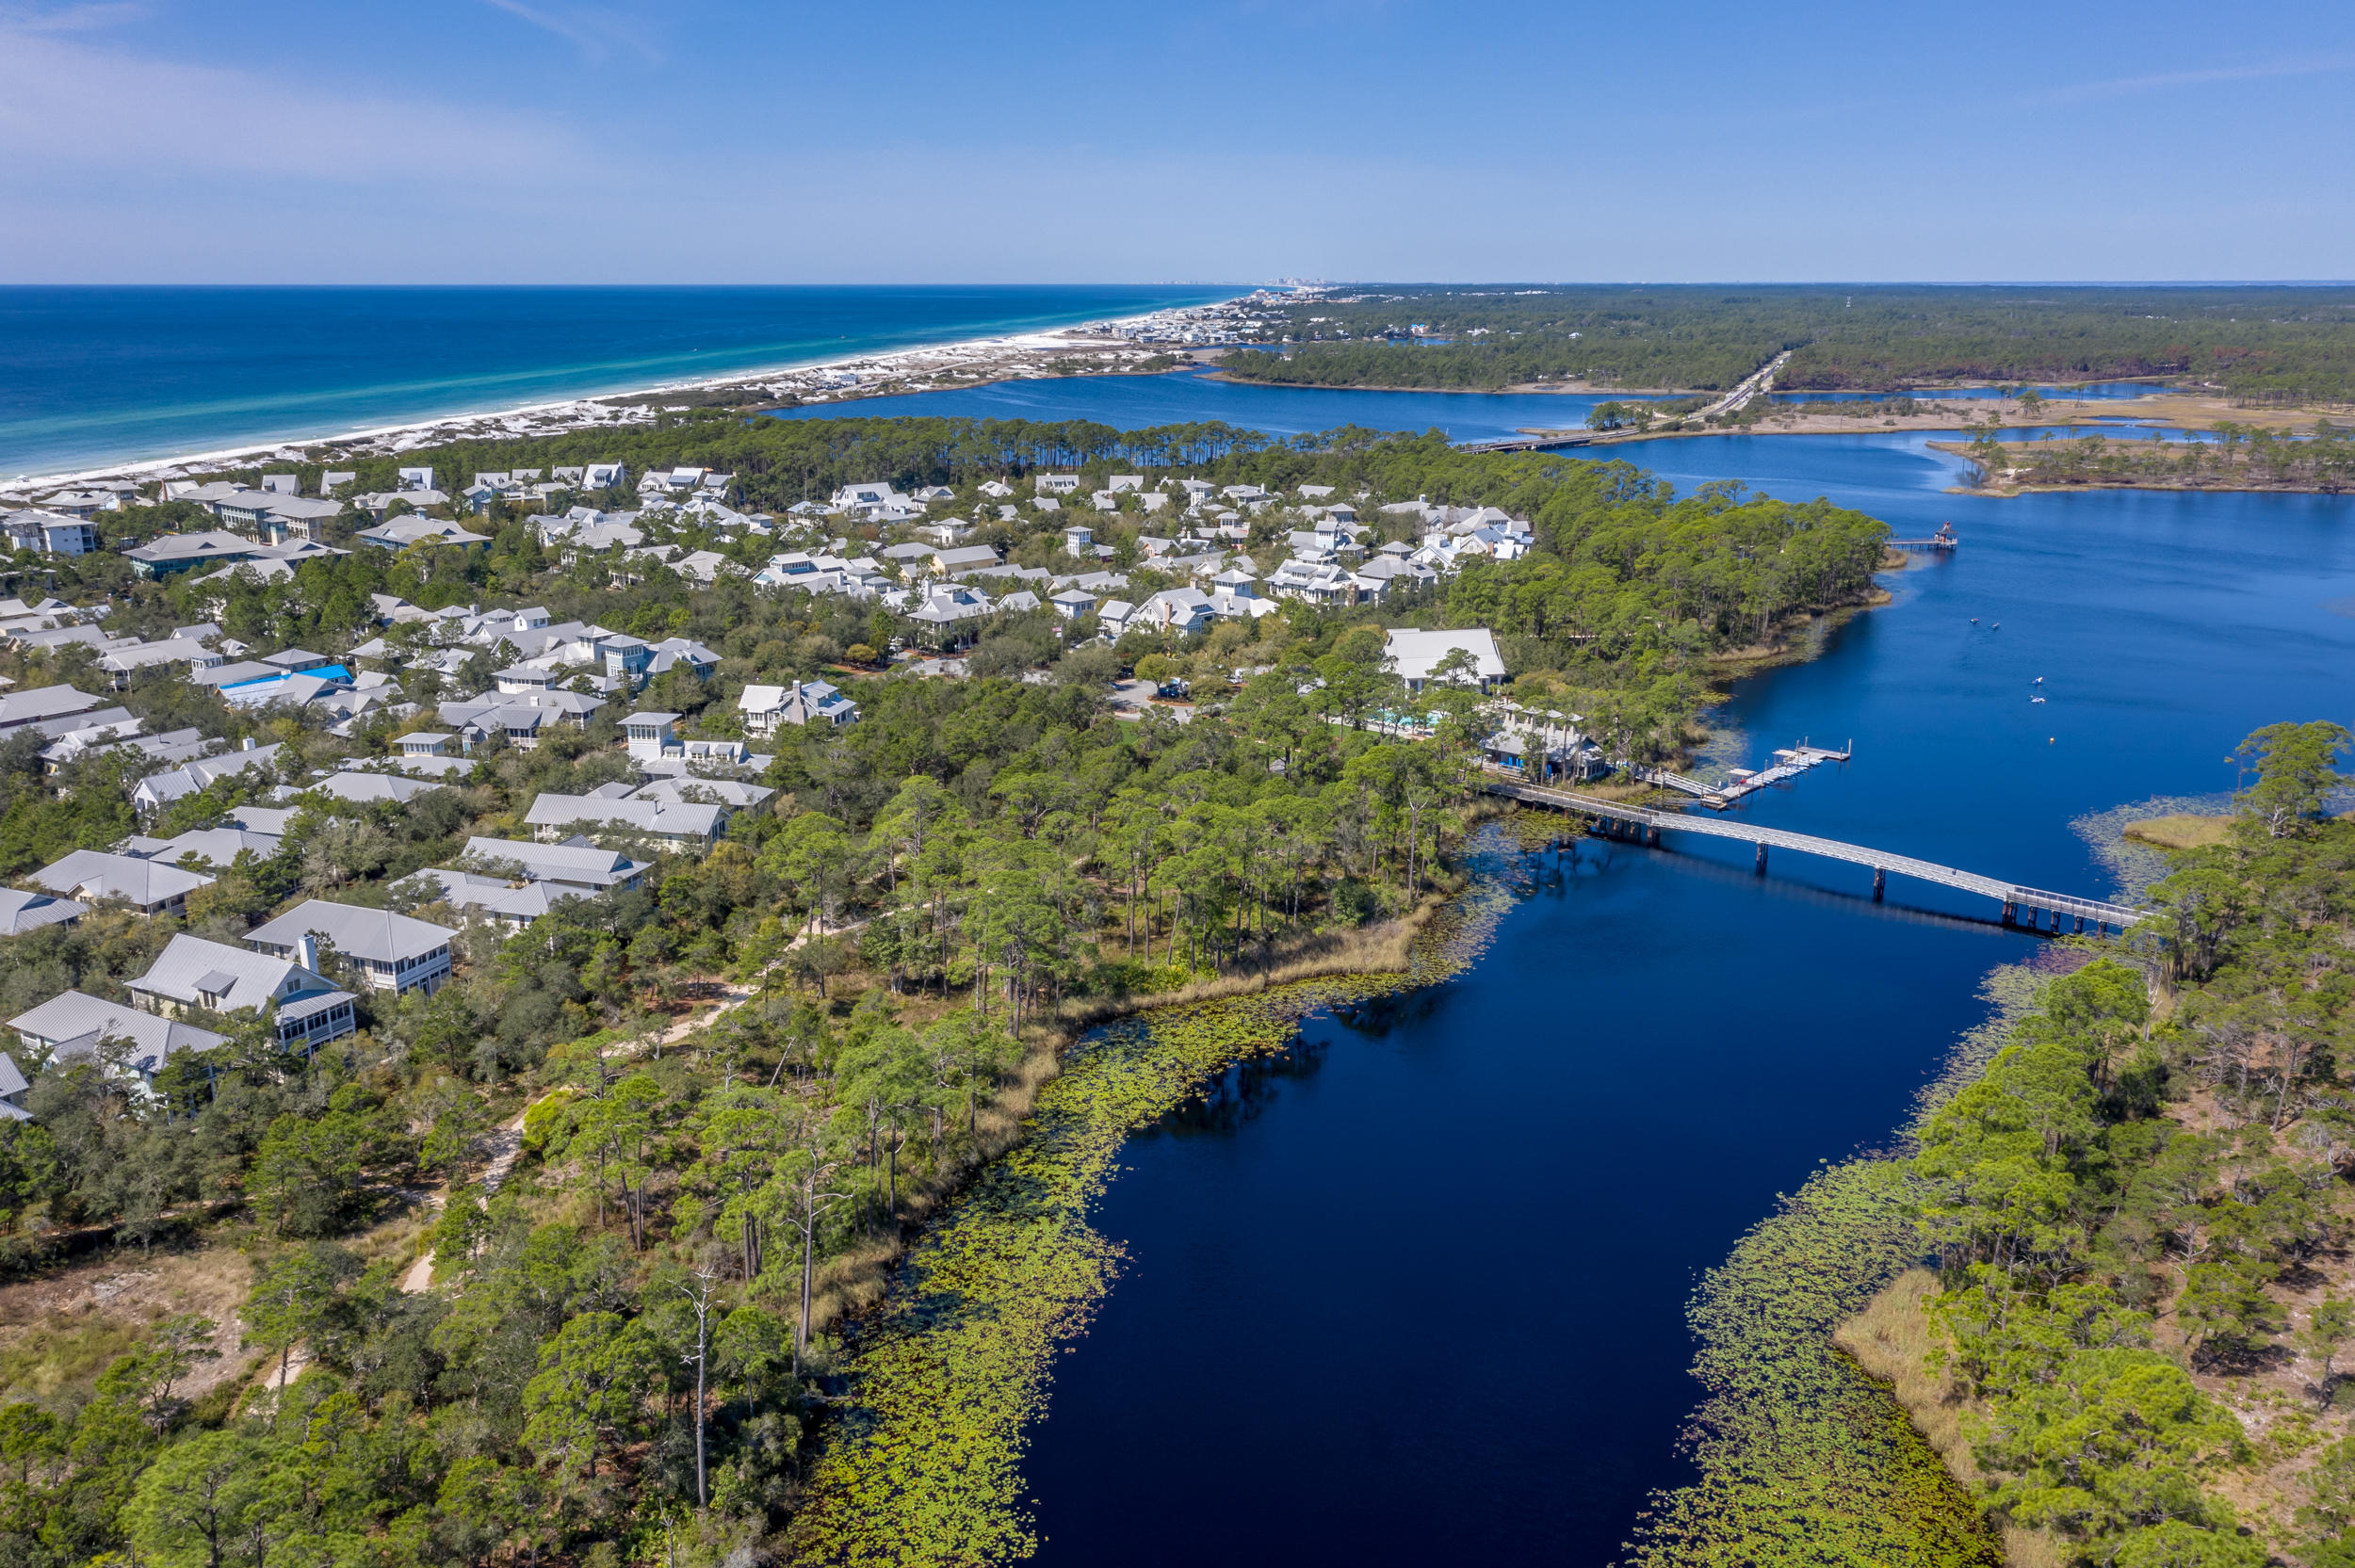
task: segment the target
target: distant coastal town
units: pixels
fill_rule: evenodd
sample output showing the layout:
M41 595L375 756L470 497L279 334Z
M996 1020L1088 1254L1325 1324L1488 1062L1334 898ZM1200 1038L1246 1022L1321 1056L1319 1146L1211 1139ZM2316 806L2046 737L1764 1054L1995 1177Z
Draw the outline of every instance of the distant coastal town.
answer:
M101 481L157 484L255 461L302 461L307 452L346 459L397 455L456 441L532 439L578 431L651 427L661 415L706 406L763 410L978 385L996 380L1073 374L1114 374L1170 369L1187 351L1229 343L1265 330L1277 295L1263 289L1231 300L1091 323L1058 331L941 345L698 381L669 383L633 392L437 419L345 434L271 443L0 482L0 505L25 503L38 492Z

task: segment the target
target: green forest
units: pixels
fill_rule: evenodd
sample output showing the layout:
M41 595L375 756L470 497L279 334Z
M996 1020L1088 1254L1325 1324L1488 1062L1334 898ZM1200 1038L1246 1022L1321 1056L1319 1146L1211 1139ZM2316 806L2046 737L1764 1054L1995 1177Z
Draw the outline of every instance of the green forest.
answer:
M1780 389L1895 391L1966 383L2056 383L2158 378L2262 404L2355 398L2355 291L2328 287L1720 287L1693 285L1486 289L1389 287L1291 305L1275 342L1224 357L1220 372L1239 379L1314 385L1480 390L1556 382L1596 389L1727 391L1785 349L1793 356L1776 380Z
M742 420L695 413L629 436L409 454L451 469L595 457L730 469L751 502L863 477L955 486L940 512L970 513L979 482L1043 459L1096 469L1153 453L1215 478L1493 504L1532 519L1537 547L1401 609L1286 609L1182 642L1087 643L1044 615L1001 615L975 627L965 680L878 673L879 650L918 629L872 606L544 548L520 519L494 512L485 549L357 550L273 582L135 582L113 554L57 562L62 597L115 596L109 630L159 632L209 615L256 650L418 644L414 627L377 625L371 593L421 604L535 605L640 635L703 639L723 656L706 681L678 669L637 695L694 735L731 736L745 684L824 676L852 689L862 716L842 731L783 731L762 783L777 790L701 856L613 840L654 865L642 889L562 903L521 930L466 926L456 978L430 996L362 992L362 1032L313 1056L287 1057L250 1015L193 1016L230 1043L171 1057L150 1099L99 1060L31 1062L30 1122L0 1122L0 1255L20 1288L125 1267L201 1281L213 1302L135 1317L31 1313L0 1359L0 1560L12 1564L719 1563L788 1528L863 1395L843 1329L884 1301L892 1261L943 1202L1014 1147L1070 1032L1092 1017L1294 971L1399 967L1405 922L1459 883L1451 863L1475 824L1476 694L1440 682L1414 700L1382 669L1382 623L1496 624L1521 671L1517 696L1586 704L1615 745L1655 753L1680 745L1717 658L1865 599L1887 529L1860 513L1710 487L1683 497L1628 465L1462 455L1440 440L1345 431L1290 443L1201 429L1113 437L1091 428ZM288 784L298 809L275 855L241 851L175 920L109 910L0 942L0 999L13 1014L69 987L115 999L178 929L236 943L251 922L319 896L463 924L415 871L456 860L470 835L518 835L532 798L625 778L616 706L523 751L494 737L444 786L396 808L304 788L345 760L380 758L505 658L485 648L449 679L411 674L425 712L337 737L303 713L235 711L159 671L112 695L146 719L281 746L274 759L136 822L119 761L44 768L35 742L0 746L0 856L16 875L74 849L207 825ZM1106 685L1129 667L1189 674L1192 719L1116 717ZM98 678L85 646L5 655L19 685ZM1017 559L1048 558L1061 523L1041 512L984 533ZM751 553L690 522L647 517L650 541ZM131 538L193 523L180 507L110 517ZM1146 519L1097 518L1128 560ZM1429 738L1398 740L1366 723L1387 710ZM858 1458L831 1462L836 1497L861 1485Z
M2355 439L2343 428L2322 419L2305 435L2221 421L2210 429L2214 441L2124 440L2100 433L2056 438L2048 430L2032 440L2003 441L1993 426L1971 427L1968 451L1980 484L2044 488L2126 486L2150 489L2298 489L2336 494L2355 486Z
M1744 1241L1694 1299L1705 1402L1692 1431L1699 1481L1661 1496L1631 1548L1631 1563L1695 1562L2120 1565L2124 1568L2340 1568L2355 1560L2355 1382L2336 1362L2355 1342L2355 1292L2346 1266L2355 1218L2345 1177L2355 1154L2354 963L2355 822L2333 814L2347 731L2317 721L2267 726L2239 749L2249 780L2218 843L2181 853L2148 896L2156 913L2127 953L2081 942L2037 967L1999 971L1990 986L1999 1015L1931 1091L1900 1153L1829 1166ZM1833 1343L1835 1329L1880 1315L1913 1350L1908 1410ZM1935 1270L1919 1300L1875 1293L1925 1255ZM1946 1433L1951 1472L1919 1429Z

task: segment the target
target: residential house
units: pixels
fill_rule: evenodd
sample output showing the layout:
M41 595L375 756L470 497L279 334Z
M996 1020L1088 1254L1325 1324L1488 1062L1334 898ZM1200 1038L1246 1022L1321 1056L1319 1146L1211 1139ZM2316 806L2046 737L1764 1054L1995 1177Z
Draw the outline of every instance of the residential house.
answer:
M64 685L0 692L0 735L28 724L80 716L98 706L103 699Z
M272 1019L281 1048L310 1048L356 1032L355 995L340 989L317 970L317 942L305 932L292 957L270 956L182 933L174 936L145 975L127 983L136 1008L164 1019L175 1018L192 1008L213 1012L246 1010Z
M15 936L50 925L72 926L89 909L88 905L74 899L9 888L0 888L0 936Z
M1310 561L1295 558L1285 560L1267 577L1265 585L1272 597L1300 599L1314 603L1346 605L1356 603L1359 591L1351 574L1335 562L1324 560Z
M739 695L738 706L748 735L772 735L780 724L808 725L813 722L837 728L856 720L857 705L828 682L795 682L788 685L748 685Z
M34 1057L60 1062L106 1059L101 1055L101 1042L114 1041L121 1053L119 1070L152 1093L154 1080L171 1056L183 1050L209 1050L227 1043L227 1037L209 1030L68 990L8 1022L24 1047Z
M934 552L932 570L938 575L950 577L999 565L1001 558L995 548L983 545L945 549Z
M52 894L64 895L88 903L118 898L143 915L185 915L187 894L215 881L213 877L138 857L93 849L78 849L30 874L27 880Z
M1386 630L1386 662L1413 693L1420 694L1440 665L1455 653L1461 652L1470 658L1479 689L1485 693L1492 690L1507 672L1491 632L1486 628L1431 631L1400 628Z
M633 862L628 856L583 842L556 844L484 837L469 838L463 857L479 865L513 865L524 880L547 882L585 897L629 890L639 887L651 864Z
M230 826L187 831L167 841L135 834L126 844L127 853L182 868L190 858L218 871L231 866L239 853L248 852L264 861L275 855L283 842L283 833L259 832Z
M1192 587L1158 591L1140 605L1129 629L1145 629L1182 636L1208 629L1213 619L1209 596Z
M303 794L320 793L347 802L404 804L441 785L389 774L348 770L332 773L325 779L296 785L281 785L273 796L279 800L296 800Z
M256 748L249 737L243 749L216 756L190 760L178 767L142 779L133 787L132 800L136 811L149 815L187 795L198 793L221 780L250 768L259 768L273 774L282 747L276 743Z
M632 785L617 783L601 785L583 797L542 792L528 812L526 821L543 842L560 842L577 834L604 832L640 836L683 851L703 852L724 832L730 812L722 804L633 799Z
M866 518L872 518L886 510L902 510L914 509L917 505L913 498L900 493L887 482L847 484L837 489L829 499L831 507Z
M937 636L958 622L988 616L995 612L995 606L987 596L966 586L959 585L930 590L920 606L907 612L909 618Z
M302 960L306 937L325 938L338 957L373 988L400 994L422 988L430 996L452 973L451 941L456 933L447 928L382 910L310 898L286 913L249 932L244 941L256 951L274 958Z
M512 744L528 749L535 746L544 726L564 721L585 729L590 717L604 705L604 699L577 692L552 690L523 695L495 695L440 703L439 718L458 735L462 752L468 752L491 734L503 733Z

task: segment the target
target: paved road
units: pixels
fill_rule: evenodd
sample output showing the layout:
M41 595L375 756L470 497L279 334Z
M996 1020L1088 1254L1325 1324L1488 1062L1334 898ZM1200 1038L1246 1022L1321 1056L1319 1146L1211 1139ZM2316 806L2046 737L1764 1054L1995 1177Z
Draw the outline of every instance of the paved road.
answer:
M1745 406L1752 397L1764 392L1771 386L1773 376L1789 359L1792 351L1785 350L1740 383L1721 400L1687 417L1702 419L1737 410Z

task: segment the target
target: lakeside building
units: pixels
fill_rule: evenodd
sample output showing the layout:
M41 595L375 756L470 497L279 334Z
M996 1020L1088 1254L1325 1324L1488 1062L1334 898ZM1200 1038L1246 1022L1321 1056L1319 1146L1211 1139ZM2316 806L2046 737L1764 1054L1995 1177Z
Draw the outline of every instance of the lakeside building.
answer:
M1490 630L1484 628L1445 631L1427 631L1401 628L1386 630L1385 663L1403 680L1410 693L1420 695L1440 666L1454 654L1462 653L1471 661L1479 690L1487 694L1508 673Z

